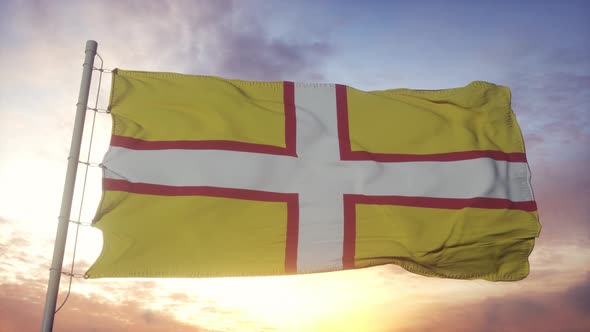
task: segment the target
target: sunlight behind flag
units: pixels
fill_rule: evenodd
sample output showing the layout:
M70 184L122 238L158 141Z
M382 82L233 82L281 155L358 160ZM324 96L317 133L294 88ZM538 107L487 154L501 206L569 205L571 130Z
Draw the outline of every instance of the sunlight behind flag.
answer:
M521 133L510 106L509 88L476 81L465 87L438 91L422 91L403 89L366 92L342 85L228 80L216 77L115 70L110 105L113 121L112 144L104 159L103 197L93 224L103 232L104 244L100 257L87 273L89 277L203 277L277 275L344 270L393 263L421 275L463 279L520 280L529 274L528 257L540 230Z

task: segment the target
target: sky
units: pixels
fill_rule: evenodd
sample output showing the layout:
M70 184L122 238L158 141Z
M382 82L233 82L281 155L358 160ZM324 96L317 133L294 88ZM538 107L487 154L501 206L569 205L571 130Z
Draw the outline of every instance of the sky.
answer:
M523 132L542 229L530 259L531 273L524 281L512 282L446 280L415 275L393 266L301 276L211 279L73 279L69 300L56 316L55 331L390 331L590 331L590 108L590 1L265 1L261 0L225 1L77 1L0 1L0 186L0 332L39 331L72 130L86 39L96 39L105 68L212 75L249 80L283 80L348 84L363 91L396 88L439 89L463 86L474 80L485 80L512 88L512 106ZM90 167L83 202L84 167L79 172L72 219L90 223L100 197L100 171ZM92 148L88 153L92 115L88 113L82 158L98 164L107 149L110 132L110 116L97 113ZM79 227L74 272L83 273L101 251L101 232L87 226ZM96 71L91 92L91 106L107 107L110 75L104 73L99 90ZM64 267L71 268L76 227L71 225ZM65 298L69 280L63 277L58 305Z

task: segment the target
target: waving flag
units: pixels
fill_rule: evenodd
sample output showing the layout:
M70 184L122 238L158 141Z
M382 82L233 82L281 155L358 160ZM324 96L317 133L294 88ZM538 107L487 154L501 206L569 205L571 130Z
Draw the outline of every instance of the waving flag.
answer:
M421 275L463 279L520 280L529 274L528 257L540 230L521 133L511 109L509 88L478 81L461 88L433 91L401 89L366 92L342 85L283 82L253 82L202 76L115 70L110 105L113 121L111 146L104 160L103 197L93 224L103 232L104 247L100 256L86 274L90 277L194 277L275 275L330 271L394 264Z

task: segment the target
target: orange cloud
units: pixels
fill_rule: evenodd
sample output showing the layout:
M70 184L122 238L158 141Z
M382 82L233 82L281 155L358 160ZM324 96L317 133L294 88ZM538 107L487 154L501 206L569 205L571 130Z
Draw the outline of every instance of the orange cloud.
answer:
M160 331L164 332L173 331L202 332L207 330L178 322L168 315L158 312L144 310L140 304L132 301L118 304L109 304L98 301L90 297L82 297L78 295L71 297L61 311L56 315L54 329L58 331L93 332L137 331L156 332ZM25 284L2 284L0 288L0 332L17 332L38 331L41 325L44 297L44 293Z

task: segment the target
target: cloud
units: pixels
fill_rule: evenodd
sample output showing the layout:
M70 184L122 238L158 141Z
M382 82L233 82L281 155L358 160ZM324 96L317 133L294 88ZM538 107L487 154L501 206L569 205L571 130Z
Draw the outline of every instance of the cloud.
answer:
M10 15L3 14L5 29L0 40L3 50L0 56L0 63L4 64L5 72L13 79L4 81L2 86L12 90L27 86L29 93L51 85L64 99L69 95L62 92L75 92L78 83L83 52L82 48L86 39L96 39L99 43L99 52L106 61L106 66L138 70L167 71L224 76L235 78L262 80L293 79L304 77L321 77L322 64L331 54L332 47L324 34L315 27L313 32L301 25L295 30L278 32L265 24L265 16L256 13L268 7L257 3L247 3L229 0L217 1L118 1L112 0L102 2L70 1L66 4L49 2L23 2L9 4ZM301 42L300 35L314 36ZM49 32L52 38L45 38Z
M206 74L253 80L270 80L293 79L297 77L321 77L320 70L322 62L331 54L331 45L325 40L318 40L311 42L298 41L295 33L277 36L273 36L264 26L254 9L257 5L245 5L239 2L229 1L209 2L211 1L182 2L160 2L157 6L133 3L124 3L118 2L114 5L120 15L121 22L125 22L125 26L114 26L112 30L125 31L135 46L120 48L125 54L135 49L134 58L144 55L144 50L160 49L157 54L150 53L147 57L161 64L175 63L180 65L174 69L187 73ZM126 13L137 10L140 14L134 19L130 19ZM302 28L297 33L304 33ZM118 46L112 51L119 51ZM163 70L161 67L153 70Z
M434 307L429 310L425 308L417 325L406 332L431 330L443 331L540 331L587 331L590 327L590 277L580 283L562 292L523 294L490 298L479 302L467 303Z
M590 212L590 206L586 203L590 197L590 175L587 171L587 166L590 162L590 158L579 162L568 160L561 160L549 156L544 160L531 161L531 167L533 188L539 211L539 216L542 227L540 241L554 241L558 240L567 243L585 242L586 246L590 245L590 220L588 216Z
M261 38L261 33L254 32L247 34L239 34L227 33L224 38L229 40L228 47L223 53L221 63L224 72L228 72L231 76L235 76L259 80L291 80L306 71L317 66L331 51L330 45L326 42L300 43L295 42L291 43L275 39ZM306 73L306 76L320 80L324 77L318 73ZM262 31L259 27L253 31Z
M579 313L590 317L590 274L589 272L586 281L568 290L564 295L566 302L571 304L577 309Z
M0 256L2 259L2 265L0 265L0 273L6 272L10 270L14 272L21 269L24 266L30 266L39 262L42 258L38 255L34 254L29 250L32 243L27 239L21 235L10 232L0 239ZM3 231L7 231L4 228Z
M144 310L138 302L128 302L120 304L104 303L96 300L91 297L71 296L68 302L56 316L55 321L55 330L60 331L92 332L96 331L107 332L123 331L130 330L153 332L174 330L200 332L208 331L205 329L188 325L177 321L166 313ZM3 295L0 299L0 325L3 332L19 332L38 331L41 325L44 294L25 285L9 284L1 284L0 291Z
M530 41L521 46L507 45L502 56L487 60L491 66L501 66L503 75L502 83L511 87L513 97L512 104L524 132L529 155L532 159L569 158L590 160L590 153L586 147L590 140L590 116L585 105L590 104L590 44L579 45L575 48L565 48L549 47L543 44ZM574 151L578 156L562 156L565 151L570 152Z

